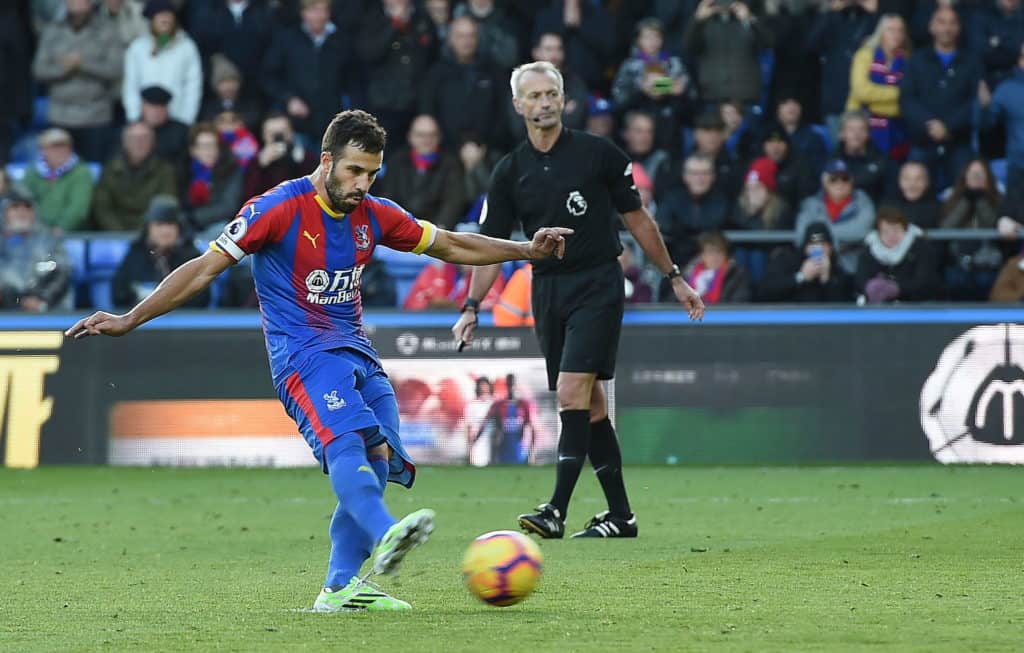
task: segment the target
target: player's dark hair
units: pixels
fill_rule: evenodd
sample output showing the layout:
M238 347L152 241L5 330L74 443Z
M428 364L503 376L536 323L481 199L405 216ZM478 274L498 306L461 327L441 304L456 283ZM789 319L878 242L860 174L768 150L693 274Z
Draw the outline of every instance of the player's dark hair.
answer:
M349 144L367 153L375 154L383 151L386 144L386 132L373 115L361 110L347 110L339 113L334 117L324 133L322 144L322 151L330 153L334 157L338 157L343 149Z

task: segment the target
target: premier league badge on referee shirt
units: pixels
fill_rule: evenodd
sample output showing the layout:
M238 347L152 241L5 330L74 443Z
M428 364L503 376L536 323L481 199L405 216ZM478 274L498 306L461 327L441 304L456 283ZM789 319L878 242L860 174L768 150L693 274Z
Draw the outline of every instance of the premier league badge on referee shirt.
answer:
M570 214L577 217L584 215L586 213L588 206L586 200L579 191L571 191L567 199L566 207Z

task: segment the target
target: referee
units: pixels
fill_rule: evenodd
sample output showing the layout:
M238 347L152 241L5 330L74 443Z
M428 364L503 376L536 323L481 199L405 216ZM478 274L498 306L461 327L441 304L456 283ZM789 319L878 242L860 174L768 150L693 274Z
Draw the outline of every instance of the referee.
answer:
M561 118L565 100L562 75L550 62L535 62L516 67L511 77L514 106L527 125L527 139L500 161L492 174L490 190L480 221L483 235L507 238L519 222L528 236L543 226L571 227L575 231L563 260L535 261L532 297L535 330L546 361L549 387L557 392L562 428L559 440L555 490L550 501L518 519L521 527L545 538L562 538L569 500L588 455L607 498L609 511L597 514L575 537L636 537L637 527L622 479L620 447L608 416L604 389L597 381L613 378L624 306L624 277L617 259L622 250L617 228L618 213L652 262L669 278L675 294L694 321L703 317L704 305L698 294L687 284L669 257L657 225L643 206L633 182L631 160L608 140L563 127ZM453 331L456 338L468 344L478 323L479 305L499 273L499 266L486 266L473 269L469 295Z

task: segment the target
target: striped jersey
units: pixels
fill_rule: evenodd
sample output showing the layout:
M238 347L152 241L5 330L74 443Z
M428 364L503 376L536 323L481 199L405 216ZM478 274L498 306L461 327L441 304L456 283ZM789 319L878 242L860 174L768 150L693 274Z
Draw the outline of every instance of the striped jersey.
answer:
M353 213L340 214L329 208L307 177L286 181L267 192L249 200L210 247L238 262L250 253L270 363L275 385L282 382L297 354L341 348L355 349L377 360L377 355L363 329L360 290L361 274L377 245L420 254L433 244L437 229L428 222L418 220L394 202L367 194Z

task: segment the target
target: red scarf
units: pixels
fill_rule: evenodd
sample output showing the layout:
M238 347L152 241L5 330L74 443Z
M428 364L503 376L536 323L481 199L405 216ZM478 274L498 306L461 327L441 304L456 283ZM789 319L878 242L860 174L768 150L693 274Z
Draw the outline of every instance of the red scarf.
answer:
M844 199L837 202L832 200L826 195L824 199L825 207L832 223L836 222L844 209L852 202L852 195Z
M705 267L702 262L698 262L694 267L688 280L689 284L693 287L705 302L716 305L720 300L722 291L729 267L728 260L722 267L712 270Z

